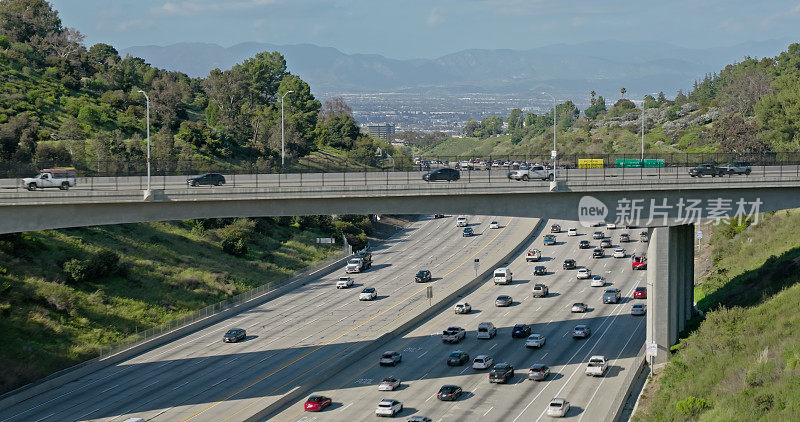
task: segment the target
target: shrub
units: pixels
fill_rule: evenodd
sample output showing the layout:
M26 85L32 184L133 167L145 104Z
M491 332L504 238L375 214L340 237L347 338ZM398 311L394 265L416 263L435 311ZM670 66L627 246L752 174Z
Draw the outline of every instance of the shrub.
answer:
M81 260L73 258L63 264L63 271L68 280L73 282L80 283L86 281L90 278L90 264L88 260Z
M95 277L104 277L118 273L120 269L120 257L116 252L106 249L100 251L97 255L95 255L91 261L91 264Z
M106 249L104 249L90 259L85 260L71 259L63 264L63 271L68 280L79 283L118 274L124 274L128 268L120 262L120 257L116 252Z
M676 404L676 408L678 412L684 415L691 416L697 416L704 411L711 407L706 400L692 396L687 397L687 398L677 402Z
M223 251L229 254L237 256L241 256L246 254L248 250L247 245L250 242L255 231L255 222L251 220L241 218L235 220L233 223L219 230L218 233L221 238L221 244Z

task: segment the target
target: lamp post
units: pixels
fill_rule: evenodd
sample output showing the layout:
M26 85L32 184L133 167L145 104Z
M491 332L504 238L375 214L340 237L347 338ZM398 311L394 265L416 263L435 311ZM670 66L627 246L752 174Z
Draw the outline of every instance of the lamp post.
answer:
M281 168L283 172L285 161L285 146L284 125L284 97L289 94L295 92L291 90L284 93L281 97Z
M148 195L151 190L151 180L150 147L150 135L149 112L149 96L141 89L137 91L144 95L146 99L146 106L147 112L146 116L147 146L147 158L146 162L147 170L147 189Z
M557 173L556 166L557 157L556 142L556 101L555 97L551 94L547 92L543 92L541 93L551 97L553 101L554 106L553 113L553 134L554 134L552 155L553 163L553 181L555 181Z

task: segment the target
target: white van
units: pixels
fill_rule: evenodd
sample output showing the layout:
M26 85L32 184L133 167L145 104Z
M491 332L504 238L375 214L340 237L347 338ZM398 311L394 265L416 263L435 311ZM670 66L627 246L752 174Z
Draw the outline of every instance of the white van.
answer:
M468 221L466 216L458 216L457 219L457 227L467 227L468 225Z
M512 273L509 268L505 267L499 267L494 272L494 285L503 284L508 284L512 282L513 278Z
M483 322L478 325L477 334L477 339L492 339L496 334L496 329L494 325L490 322Z

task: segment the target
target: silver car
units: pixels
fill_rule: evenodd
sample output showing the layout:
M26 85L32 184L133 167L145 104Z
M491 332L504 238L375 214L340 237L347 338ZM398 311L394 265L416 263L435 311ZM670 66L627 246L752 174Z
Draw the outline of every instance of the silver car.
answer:
M579 303L574 303L571 308L571 312L576 313L582 313L586 312L588 307L585 303Z
M398 388L401 384L400 380L396 378L392 377L387 377L382 379L382 380L378 387L378 391L393 391Z
M641 303L636 303L632 306L631 311L631 315L637 316L641 316L646 314L646 305Z
M510 306L513 302L513 300L511 296L505 295L501 295L496 298L495 305L498 307L506 307Z
M547 365L541 364L533 364L529 370L528 379L535 381L541 381L546 380L550 373L550 369Z
M562 398L555 398L550 401L547 410L547 415L553 417L564 417L569 411L570 407L570 403L566 400Z

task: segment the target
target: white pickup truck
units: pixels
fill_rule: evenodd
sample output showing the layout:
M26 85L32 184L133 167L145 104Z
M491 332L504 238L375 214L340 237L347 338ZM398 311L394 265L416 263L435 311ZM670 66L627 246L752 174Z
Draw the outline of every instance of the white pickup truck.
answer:
M461 341L461 340L465 338L466 332L463 328L455 326L453 327L449 327L445 330L444 330L442 334L441 339L444 343L457 343Z
M589 360L585 371L586 375L597 376L603 376L607 368L607 361L604 356L596 355L597 356L592 356Z
M71 187L76 187L77 171L73 168L55 168L53 169L43 169L36 177L30 178L23 178L21 182L23 187L30 191L34 191L38 188L58 188L62 190L67 190Z
M549 170L540 165L536 165L528 167L514 170L508 173L508 178L520 181L526 181L530 179L550 180L550 181L554 180L555 174L553 170Z

